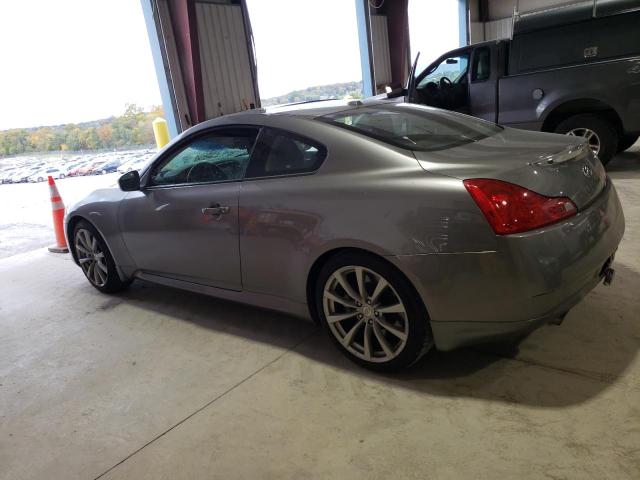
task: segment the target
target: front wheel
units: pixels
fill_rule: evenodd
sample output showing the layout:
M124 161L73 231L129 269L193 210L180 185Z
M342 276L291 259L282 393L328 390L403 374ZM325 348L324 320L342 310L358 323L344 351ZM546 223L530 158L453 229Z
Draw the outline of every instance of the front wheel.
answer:
M618 146L618 135L614 127L605 119L599 116L591 114L580 114L568 118L563 121L556 127L555 132L572 136L584 137L593 153L598 156L602 164L607 164L617 152Z
M121 280L119 276L112 256L106 244L99 233L92 225L85 221L80 221L75 225L73 237L75 253L81 268L92 286L104 293L114 293L123 290L129 286L130 282Z
M316 286L316 302L318 313L323 325L340 350L355 363L376 371L394 371L414 364L433 346L433 339L426 310L412 286L401 273L385 261L374 256L361 253L344 253L331 258L321 269Z

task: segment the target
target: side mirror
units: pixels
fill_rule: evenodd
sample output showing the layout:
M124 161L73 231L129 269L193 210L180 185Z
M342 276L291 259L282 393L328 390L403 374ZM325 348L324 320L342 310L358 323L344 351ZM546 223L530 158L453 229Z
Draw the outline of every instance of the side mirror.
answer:
M131 191L138 191L141 187L140 182L140 178L139 174L137 170L133 170L124 174L119 178L118 183L121 190L126 192Z
M446 60L446 64L458 64L458 60L454 58L449 58Z

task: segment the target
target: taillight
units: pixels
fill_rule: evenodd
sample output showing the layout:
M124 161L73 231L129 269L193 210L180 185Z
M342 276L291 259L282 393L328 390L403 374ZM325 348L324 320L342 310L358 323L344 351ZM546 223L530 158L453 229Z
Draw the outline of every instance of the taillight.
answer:
M524 232L551 224L576 214L578 208L568 197L548 197L529 190L523 187L503 181L490 179L470 179L463 182L465 186L487 219L496 234L503 235Z

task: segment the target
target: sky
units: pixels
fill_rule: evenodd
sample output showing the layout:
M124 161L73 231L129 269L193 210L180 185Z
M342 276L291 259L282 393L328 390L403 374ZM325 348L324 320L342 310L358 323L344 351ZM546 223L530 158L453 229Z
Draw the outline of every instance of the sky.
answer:
M127 102L145 106L160 104L160 97L141 6L139 0L41 0L13 1L0 1L0 129L27 127L93 120L123 113Z
M160 96L140 0L18 0L0 2L0 130L87 121L123 114L126 102L146 107L161 104ZM310 86L361 80L361 72L354 0L247 0L256 46L260 95L267 98ZM409 6L412 55L421 50L421 65L425 66L441 53L458 46L457 15L457 0L410 0Z
M260 97L265 98L277 96L306 87L341 82L361 80L361 74L358 39L356 23L355 0L346 0L247 0L256 48Z

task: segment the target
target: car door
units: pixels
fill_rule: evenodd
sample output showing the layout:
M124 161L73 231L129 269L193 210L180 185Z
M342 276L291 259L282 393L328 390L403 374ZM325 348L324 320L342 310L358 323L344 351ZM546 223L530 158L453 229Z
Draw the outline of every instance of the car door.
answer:
M326 147L312 139L286 131L264 127L255 147L240 196L240 244L242 259L242 275L244 288L249 291L286 298L296 297L296 293L305 292L305 282L300 280L306 277L306 263L309 246L312 242L321 219L307 210L303 206L317 197L317 192L310 192L308 179L319 169L327 154ZM291 274L298 270L299 275Z
M493 122L497 122L497 68L496 63L497 59L492 48L488 46L477 47L473 52L469 89L470 103L470 111L471 115Z
M139 270L180 280L228 289L242 289L238 232L238 198L239 190L259 129L252 127L222 127L189 137L157 160L144 176L142 190L130 193L121 204L119 214L124 241Z
M463 113L469 113L468 67L469 61L469 51L456 52L438 60L428 67L415 80L415 92L411 97L414 102Z

